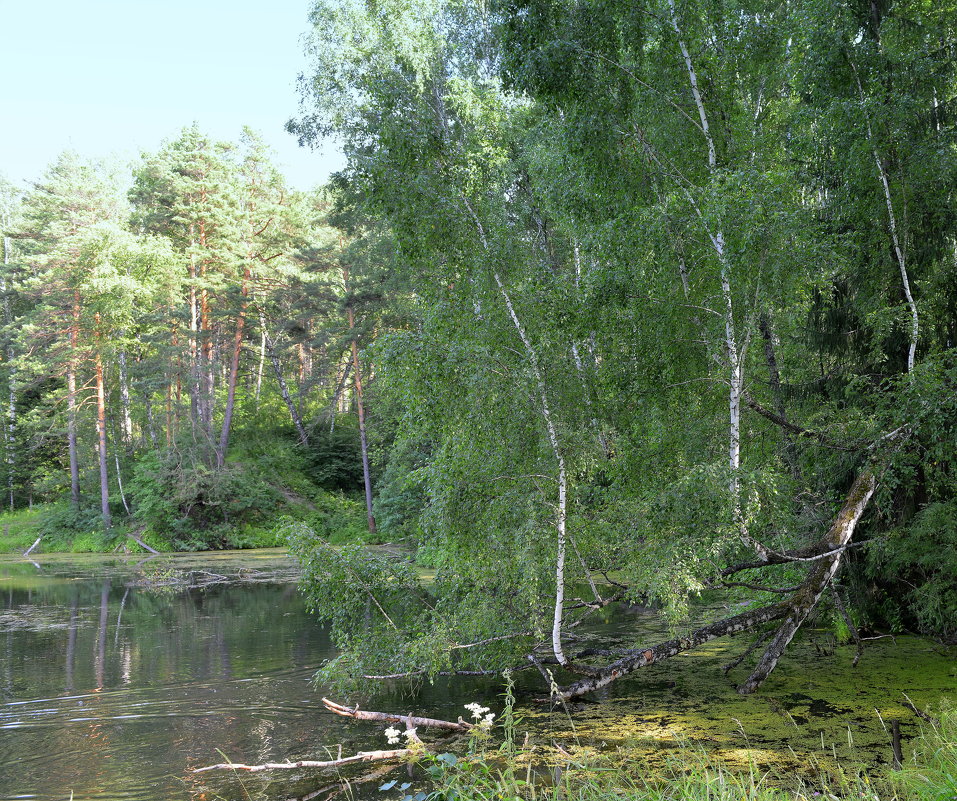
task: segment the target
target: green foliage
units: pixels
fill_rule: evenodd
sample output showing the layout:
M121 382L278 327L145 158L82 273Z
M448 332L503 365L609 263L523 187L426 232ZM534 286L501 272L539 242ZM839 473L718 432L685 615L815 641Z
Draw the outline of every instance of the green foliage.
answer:
M918 630L953 641L957 638L957 499L944 502L933 502L924 507L907 527L889 532L869 553L869 574L898 589L894 604L899 617L902 613L912 618ZM885 614L895 615L893 611L885 609Z
M362 489L363 478L358 429L339 424L332 433L324 426L314 429L310 437L309 447L304 454L304 472L315 485L327 490L343 492L354 492Z
M164 455L150 454L139 462L129 488L129 496L135 507L137 517L152 530L169 539L180 550L228 547L233 527L266 519L277 503L277 493L238 463L228 463L221 469L212 468L205 462L176 451Z

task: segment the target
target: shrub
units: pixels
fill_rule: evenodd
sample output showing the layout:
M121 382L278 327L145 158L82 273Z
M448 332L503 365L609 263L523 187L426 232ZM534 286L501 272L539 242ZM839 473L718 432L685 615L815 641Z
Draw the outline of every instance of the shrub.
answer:
M150 454L137 463L129 491L136 517L145 523L151 531L167 537L177 549L190 550L227 547L232 528L262 520L276 508L278 498L276 492L263 481L248 473L240 463L228 463L221 469L213 468L194 454L172 451L166 454Z

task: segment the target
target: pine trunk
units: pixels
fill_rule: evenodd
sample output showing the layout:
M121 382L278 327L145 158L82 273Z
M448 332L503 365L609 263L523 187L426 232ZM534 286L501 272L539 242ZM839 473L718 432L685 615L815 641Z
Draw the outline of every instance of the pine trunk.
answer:
M6 432L6 459L8 472L7 477L10 510L14 510L15 500L15 488L14 475L16 471L16 429L17 421L16 398L16 367L14 350L12 344L8 344L7 352L8 374L8 391L9 395ZM12 323L12 317L9 296L7 292L6 273L3 274L1 288L4 295L4 324L9 328ZM3 236L3 259L4 265L9 264L12 250L10 237Z

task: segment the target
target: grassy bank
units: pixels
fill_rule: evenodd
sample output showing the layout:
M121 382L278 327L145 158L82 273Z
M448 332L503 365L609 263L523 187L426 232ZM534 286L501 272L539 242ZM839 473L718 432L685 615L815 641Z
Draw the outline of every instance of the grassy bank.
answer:
M676 749L663 765L652 770L623 749L608 753L586 748L565 749L549 745L518 744L506 727L505 744L493 749L486 735L473 738L469 754L461 759L449 754L422 759L435 785L429 801L639 801L814 801L862 799L869 801L954 801L957 797L957 711L945 710L938 718L924 724L901 770L868 773L849 765L809 765L803 776L758 769L753 763L749 770L732 772L710 758L706 752L689 746ZM400 796L400 801L414 801L415 795Z

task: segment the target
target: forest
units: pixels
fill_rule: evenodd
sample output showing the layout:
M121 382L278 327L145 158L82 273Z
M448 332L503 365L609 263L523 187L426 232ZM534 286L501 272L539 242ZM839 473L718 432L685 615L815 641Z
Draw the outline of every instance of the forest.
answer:
M23 551L40 537L99 550L142 544L163 551L287 544L302 564L307 605L329 627L339 652L318 673L322 684L352 694L381 682L538 671L543 692L569 701L722 636L741 633L751 665L735 681L741 694L757 691L807 620L859 645L868 634L915 632L949 645L957 641L957 8L953 0L646 0L316 0L310 12L300 104L287 128L306 147L335 136L348 165L315 193L290 191L253 131L230 143L212 141L193 125L127 169L65 153L24 193L3 184L3 330L5 538ZM605 644L577 634L621 603L661 609L675 636L658 643ZM721 596L735 613L701 621L699 600ZM364 546L398 542L407 560Z

